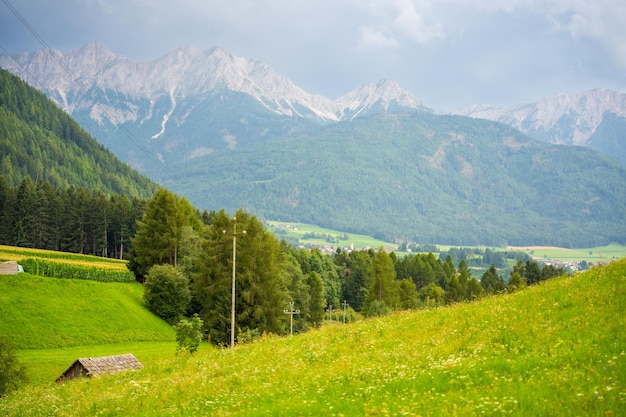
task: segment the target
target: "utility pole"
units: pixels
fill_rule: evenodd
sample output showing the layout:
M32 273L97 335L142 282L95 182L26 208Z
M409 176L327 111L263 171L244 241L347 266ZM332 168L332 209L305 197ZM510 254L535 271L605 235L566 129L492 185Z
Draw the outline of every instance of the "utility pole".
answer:
M348 305L347 301L345 299L344 302L342 304L344 312L343 318L343 322L345 325L346 321L346 309Z
M328 309L325 311L329 312L329 322L332 322L332 305L329 305Z
M232 276L232 287L231 296L232 300L231 307L231 348L233 348L235 343L235 310L236 284L235 286L236 278L236 239L237 235L236 228L236 217L233 217L233 253ZM246 231L244 230L241 236L245 235ZM226 230L223 230L223 233L226 234Z
M300 310L294 310L294 302L289 302L290 308L289 310L284 310L284 313L290 315L290 335L293 336L293 315L296 314L300 314Z

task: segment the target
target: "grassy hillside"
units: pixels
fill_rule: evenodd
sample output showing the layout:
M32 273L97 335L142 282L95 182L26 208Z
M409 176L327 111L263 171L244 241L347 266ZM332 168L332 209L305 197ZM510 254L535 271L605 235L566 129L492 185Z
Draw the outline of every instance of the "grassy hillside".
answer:
M167 324L150 313L143 305L142 299L143 289L140 283L103 283L85 280L45 278L24 273L18 275L0 276L0 335L9 337L17 349L46 349L88 345L93 345L134 341L172 341L174 337L172 329Z
M205 349L194 356L144 363L145 369L139 371L45 387L35 386L21 390L0 401L0 414L11 416L24 415L232 415L501 415L623 415L626 409L626 261L622 261L575 276L551 280L516 293L487 298L475 303L415 312L407 312L348 325L336 323L306 334L288 338L266 337L255 343L232 349Z

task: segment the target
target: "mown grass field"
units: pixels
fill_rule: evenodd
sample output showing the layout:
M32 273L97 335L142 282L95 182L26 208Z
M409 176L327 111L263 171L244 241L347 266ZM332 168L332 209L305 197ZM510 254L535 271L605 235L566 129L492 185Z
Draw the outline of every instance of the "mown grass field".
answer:
M143 287L138 283L105 283L86 280L47 278L22 273L17 275L0 276L0 335L9 339L17 350L18 355L27 368L32 385L51 383L75 360L80 357L102 356L133 352L140 359L155 360L173 356L175 349L175 336L172 328L147 310L142 303Z
M198 416L253 415L315 416L398 415L447 416L453 415L600 416L626 415L626 259L575 276L554 279L516 293L490 297L471 304L460 304L436 309L400 313L346 325L336 323L295 337L265 337L254 343L230 349L219 349L205 346L194 356L146 357L143 370L58 384L28 386L0 400L0 415L17 416L152 415ZM77 319L86 324L93 315L78 315Z
M173 331L166 323L150 313L142 302L143 287L138 283L103 283L86 280L47 278L22 273L17 275L8 275L0 276L0 334L9 338L17 349L40 349L116 343L132 341L159 341L174 340Z

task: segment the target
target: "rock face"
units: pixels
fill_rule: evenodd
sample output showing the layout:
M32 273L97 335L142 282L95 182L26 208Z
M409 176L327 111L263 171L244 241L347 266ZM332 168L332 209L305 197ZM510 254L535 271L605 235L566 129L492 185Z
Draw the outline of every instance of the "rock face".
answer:
M176 50L152 62L138 63L113 53L99 43L91 43L80 49L64 53L56 50L20 54L12 57L5 55L0 56L0 66L21 77L30 84L50 95L59 105L71 114L79 109L94 105L94 100L90 100L89 91L110 91L127 98L126 103L106 105L106 109L94 110L92 118L99 122L108 119L115 124L138 120L140 112L136 102L145 101L152 106L164 98L170 101L172 110L186 101L193 101L227 92L242 93L251 97L264 108L278 115L315 119L323 121L337 121L378 110L383 111L390 108L403 108L421 110L428 110L426 106L418 101L414 96L391 81L382 81L359 88L334 101L321 96L308 94L285 77L277 73L264 63L235 56L220 48L215 48L202 52L189 47ZM154 113L147 111L147 117L155 117Z
M178 49L152 62L136 62L115 54L99 43L91 43L79 49L67 52L44 50L12 56L0 55L0 66L19 76L48 95L122 159L131 163L141 149L129 150L111 134L117 129L127 126L140 141L159 139L169 142L167 149L180 149L181 139L187 142L186 153L176 156L162 149L154 150L159 161L193 156L209 152L217 146L215 142L232 146L237 132L245 133L249 141L293 131L311 123L329 123L400 111L434 112L413 95L392 81L382 80L359 87L335 100L306 92L262 62L238 57L218 47L202 52L189 47ZM576 94L550 96L535 103L498 107L483 105L473 105L453 113L476 118L482 118L507 124L537 139L555 144L589 146L626 165L626 141L621 133L626 122L626 94L604 89L597 89Z
M505 107L497 107L485 105L474 105L455 112L460 115L502 122L522 131L530 136L550 143L572 145L587 146L597 149L626 164L626 140L616 143L614 137L610 137L603 133L607 130L615 130L605 126L609 124L615 126L626 119L626 94L620 92L604 89L595 89L572 95L561 94L547 97L535 103Z

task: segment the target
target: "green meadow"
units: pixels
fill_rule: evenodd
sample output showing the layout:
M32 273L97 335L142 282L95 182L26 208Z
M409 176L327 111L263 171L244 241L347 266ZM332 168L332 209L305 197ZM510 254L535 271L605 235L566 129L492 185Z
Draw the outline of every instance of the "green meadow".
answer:
M552 247L517 247L512 249L523 251L540 260L545 259L549 259L565 261L584 261L596 263L604 263L619 259L626 257L626 246L615 244L597 247L573 249Z
M272 221L264 222L280 237L290 237L300 239L300 243L304 245L319 246L348 247L353 243L355 249L388 247L397 249L397 244L379 240L369 236L342 232L309 224ZM626 257L626 245L612 244L593 248L578 248L574 249L566 248L539 246L506 247L499 248L490 246L490 249L502 252L510 250L521 251L527 253L537 260L553 260L578 262L583 261L595 263L605 263ZM348 235L348 240L341 240L337 243L329 243L323 238L305 238L306 235L325 235L337 238L343 235ZM460 247L442 244L435 245L442 251ZM465 246L469 248L487 249L483 246L475 247Z
M273 221L264 222L275 232L279 231L278 236L283 237L291 237L300 239L301 243L305 245L320 246L349 247L353 244L356 249L362 249L368 247L376 249L380 247L391 247L395 248L398 245L391 243L382 241L369 236L350 233L346 233L309 224ZM305 239L305 234L327 235L336 238L347 234L348 240L340 240L339 243L329 243L323 238L318 237Z
M140 283L103 283L86 280L47 278L22 273L17 275L0 276L0 335L8 337L17 349L48 349L100 344L123 343L130 341L164 341L173 340L173 330L164 322L151 314L144 306L142 300L143 289Z
M48 381L40 379L0 400L0 416L83 416L88 415L129 416L323 415L327 416L394 415L448 416L452 415L589 416L626 415L626 259L573 276L553 279L511 294L493 296L471 303L395 314L345 325L334 322L312 331L291 337L265 336L255 342L223 350L204 344L196 355L175 356L172 330L163 322L149 320L141 303L141 288L133 283L107 283L34 277L20 274L13 280L1 276L1 321L10 320L21 309L28 309L20 321L0 327L0 335L19 339L19 355L30 371L62 365L61 372L78 357L132 352L145 364L143 370L57 384L52 382L59 372L51 372ZM54 338L59 331L69 340L50 347L43 339ZM53 324L42 316L56 312L59 325L53 330L46 329ZM75 293L92 294L84 305ZM33 323L24 337L23 320ZM16 298L28 297L29 303L17 304ZM108 333L111 343L101 342ZM94 284L94 290L79 285Z

